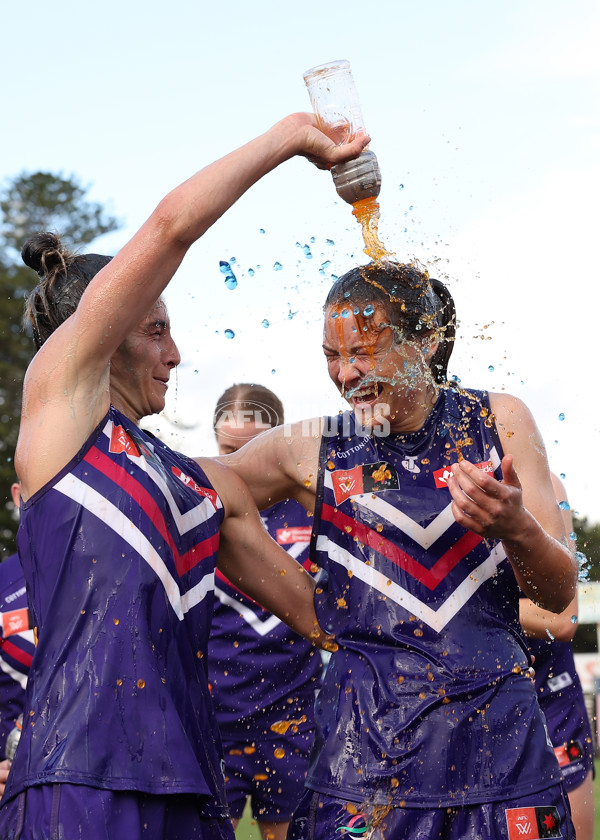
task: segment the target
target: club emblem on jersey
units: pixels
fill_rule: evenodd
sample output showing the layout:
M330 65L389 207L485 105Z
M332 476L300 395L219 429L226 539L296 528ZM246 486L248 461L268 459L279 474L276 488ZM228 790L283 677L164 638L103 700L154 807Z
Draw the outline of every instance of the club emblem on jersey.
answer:
M538 806L507 809L506 814L509 840L542 840L549 838L562 837L558 810L552 806Z
M192 489L197 493L202 496L209 498L215 508L218 507L217 502L218 498L216 492L211 489L199 486L193 479L178 468L173 465L171 468L174 475L181 480L184 484Z
M435 485L437 489L446 488L448 480L451 474L451 470L450 467L444 467L434 471L433 475L435 480ZM487 473L493 473L494 469L491 461L487 459L487 461L476 463L475 466Z
M405 470L411 473L416 474L420 473L420 468L417 463L417 459L413 457L408 456L401 461L402 465Z
M334 494L337 505L352 496L367 493L375 493L391 489L399 490L399 483L398 476L394 467L384 461L371 464L361 465L348 470L338 470L331 473Z

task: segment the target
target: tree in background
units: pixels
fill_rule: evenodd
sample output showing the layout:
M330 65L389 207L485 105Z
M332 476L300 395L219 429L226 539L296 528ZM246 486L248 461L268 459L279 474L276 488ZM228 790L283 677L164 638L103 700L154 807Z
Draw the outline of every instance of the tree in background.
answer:
M87 190L72 176L68 178L44 172L29 173L22 173L9 181L0 191L0 560L15 551L17 523L11 499L10 484L15 481L14 452L18 435L22 385L25 372L33 353L32 339L22 330L21 323L24 301L34 286L36 279L34 273L21 262L20 247L30 235L39 231L56 231L67 247L75 249L87 245L100 236L118 229L118 220L107 214L101 204L85 200Z

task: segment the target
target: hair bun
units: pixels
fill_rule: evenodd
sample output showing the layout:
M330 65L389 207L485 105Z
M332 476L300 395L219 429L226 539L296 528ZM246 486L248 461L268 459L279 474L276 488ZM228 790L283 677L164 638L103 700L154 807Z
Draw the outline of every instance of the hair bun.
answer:
M70 255L64 250L60 238L57 234L49 232L39 232L30 237L23 245L21 255L24 263L38 273L40 277L51 273L59 267L63 268Z

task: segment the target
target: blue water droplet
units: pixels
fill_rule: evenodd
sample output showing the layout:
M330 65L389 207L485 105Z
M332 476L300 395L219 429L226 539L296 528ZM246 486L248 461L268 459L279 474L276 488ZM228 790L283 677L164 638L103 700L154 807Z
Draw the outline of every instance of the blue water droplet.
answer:
M494 372L495 369L493 365L489 365L488 368L488 369L490 372Z
M412 211L414 209L413 205L410 205L409 207L409 211Z
M569 539L573 541L576 541L577 537L576 533L573 530L569 535Z
M253 268L249 268L248 271L248 275L251 277L255 275L255 272Z
M554 641L555 639L554 635L552 634L548 628L546 628L546 633L548 637L551 641Z
M330 239L326 239L325 241L327 246L332 246L335 244L334 240Z
M194 371L195 376L196 375L200 372L196 369Z
M566 474L564 473L560 473L560 477L563 481L566 477Z
M308 259L312 259L313 257L309 244L305 244L302 249L305 257Z
M226 329L224 332L225 337L228 339L232 339L236 336L235 335L234 331L230 329Z
M273 266L273 270L275 271L279 271L282 270L283 267L281 263L277 261L276 261Z
M344 318L348 318L350 314L349 310L347 309L343 309L341 313L341 317Z
M563 421L565 419L565 415L562 411L560 414L559 412L558 419L559 421Z
M220 272L224 275L225 279L224 281L227 288L231 290L236 289L238 282L232 270L229 262L225 261L219 261Z
M298 311L292 311L288 303L289 310L288 308L288 314L287 316L289 320L292 320L297 313L298 315Z
M569 504L568 501L564 500L558 503L560 504L558 505L561 510L563 510L567 511L571 509Z
M351 296L351 292L349 291L345 291L343 296L346 300L347 299Z
M404 188L404 184L400 184L399 186L399 190L403 190Z
M262 323L261 321L263 327L266 328L270 327L268 326L270 325L268 320L267 319L263 319Z
M236 262L236 258L234 257L230 257L229 261L231 265L235 264Z
M272 369L271 372L271 374L275 374L276 373L276 369Z
M260 228L259 231L260 234L265 234L265 230L264 228Z
M374 306L370 304L368 305L367 305L363 311L364 316L368 317L374 314Z
M333 282L335 282L340 278L337 275L333 274L331 274L331 278Z
M570 620L572 624L576 624L578 620L578 616L577 615L573 615Z
M454 381L458 383L460 383L461 380L460 379L457 375L454 375L450 378Z
M316 239L313 235L310 239L310 241L313 245L315 243Z
M353 310L353 314L356 315L358 315L360 312L360 308L357 306L355 306Z

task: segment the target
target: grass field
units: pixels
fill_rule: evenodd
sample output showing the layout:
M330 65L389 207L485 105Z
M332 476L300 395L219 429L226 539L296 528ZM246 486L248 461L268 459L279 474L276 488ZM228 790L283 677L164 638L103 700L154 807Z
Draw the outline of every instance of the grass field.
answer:
M249 808L247 808L238 826L236 833L236 840L260 840L260 833L256 824L252 819ZM600 759L596 759L595 763L596 767L596 776L594 784L595 827L594 840L600 840Z

